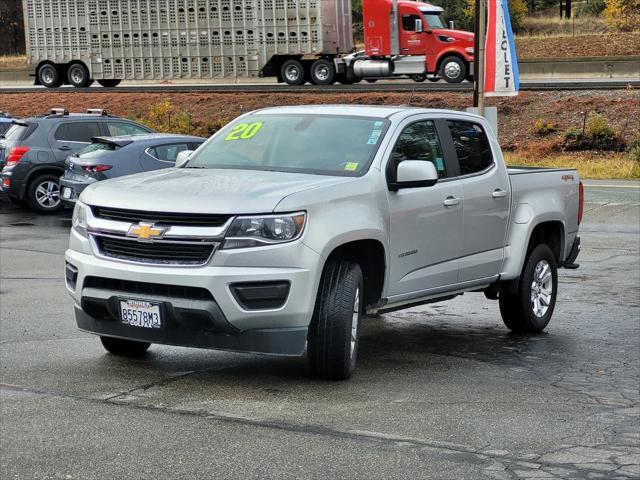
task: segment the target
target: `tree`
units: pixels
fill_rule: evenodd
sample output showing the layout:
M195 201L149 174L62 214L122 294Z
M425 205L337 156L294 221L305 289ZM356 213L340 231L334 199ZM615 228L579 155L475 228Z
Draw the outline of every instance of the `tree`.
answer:
M513 31L516 33L522 29L525 17L528 15L528 8L525 0L509 0L508 5L511 23ZM465 0L465 6L462 14L465 16L465 22L469 23L473 26L475 14L475 0Z
M21 0L0 0L0 39L3 39L0 43L0 55L15 54L25 53L23 13Z
M612 30L621 32L634 31L640 29L640 0L605 0L606 6L604 12L605 19L608 25Z

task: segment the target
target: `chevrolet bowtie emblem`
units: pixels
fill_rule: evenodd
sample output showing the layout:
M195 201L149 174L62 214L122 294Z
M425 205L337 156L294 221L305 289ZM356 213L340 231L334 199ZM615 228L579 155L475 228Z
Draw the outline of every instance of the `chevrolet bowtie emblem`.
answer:
M142 222L137 225L132 225L129 230L128 233L129 236L137 237L140 240L148 240L162 238L162 237L166 230L166 228L156 227L150 223L142 223Z

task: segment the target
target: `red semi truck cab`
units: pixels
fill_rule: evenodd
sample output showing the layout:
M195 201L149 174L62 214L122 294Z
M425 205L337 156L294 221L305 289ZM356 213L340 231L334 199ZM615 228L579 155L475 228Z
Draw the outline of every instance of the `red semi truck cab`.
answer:
M346 58L347 68L352 68L354 78L364 77L368 78L407 75L418 81L422 81L427 78L435 80L442 76L447 82L454 83L472 79L473 69L474 33L447 28L442 18L443 8L426 3L403 0L363 0L363 19L365 50Z

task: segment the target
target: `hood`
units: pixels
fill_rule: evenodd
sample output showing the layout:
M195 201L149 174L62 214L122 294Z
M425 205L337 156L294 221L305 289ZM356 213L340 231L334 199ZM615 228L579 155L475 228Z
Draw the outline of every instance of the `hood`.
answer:
M437 29L439 30L433 32L439 35L445 35L453 38L459 41L466 42L473 46L474 40L474 33L461 30L441 29Z
M168 212L233 214L271 213L282 199L296 192L353 181L354 177L338 177L296 173L245 170L172 168L169 169L127 176L95 183L83 191L80 200L87 204L116 208Z

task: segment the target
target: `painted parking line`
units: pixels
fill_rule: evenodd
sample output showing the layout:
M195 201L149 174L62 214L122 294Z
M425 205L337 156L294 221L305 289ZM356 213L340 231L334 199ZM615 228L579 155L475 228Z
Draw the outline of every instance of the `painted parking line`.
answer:
M584 184L583 183L584 187L601 188L623 188L640 189L640 184L638 185L623 185L601 184Z

